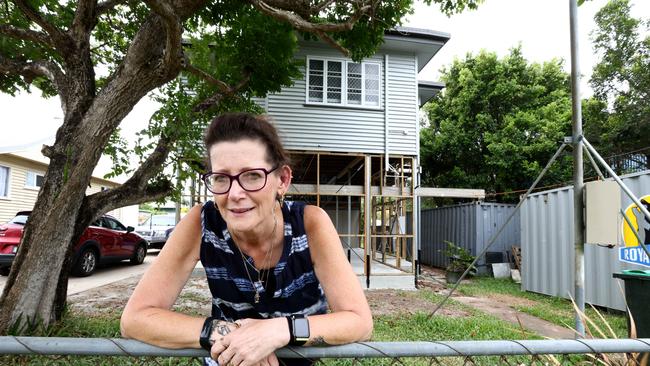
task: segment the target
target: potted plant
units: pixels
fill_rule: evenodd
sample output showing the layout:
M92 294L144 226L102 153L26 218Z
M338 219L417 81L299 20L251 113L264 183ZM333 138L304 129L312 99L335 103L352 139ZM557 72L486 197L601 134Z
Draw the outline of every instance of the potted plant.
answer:
M449 262L446 268L446 279L447 283L454 283L458 282L461 276L469 267L470 269L469 274L472 275L476 274L476 268L472 264L475 258L467 249L460 247L449 241L445 241L448 247L444 250L444 254L449 258Z

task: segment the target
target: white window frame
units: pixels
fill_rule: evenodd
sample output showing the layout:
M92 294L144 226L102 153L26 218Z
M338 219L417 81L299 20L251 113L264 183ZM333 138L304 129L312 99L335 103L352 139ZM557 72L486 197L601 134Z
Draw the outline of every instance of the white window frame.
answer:
M41 186L37 186L38 176L42 176L44 180L44 173L39 172L30 170L26 172L25 179L25 188L27 189L40 190ZM34 185L29 185L29 177L30 173L34 175Z
M305 104L309 105L326 106L340 106L352 108L373 109L381 110L382 105L382 89L383 85L382 70L382 66L381 62L373 61L369 61L355 62L349 59L338 58L316 57L308 56L305 68L306 83L305 86ZM327 66L328 62L342 62L341 102L334 103L327 101ZM323 102L310 101L309 97L310 85L310 60L323 61ZM360 63L362 67L361 74L361 104L348 103L348 65L351 63ZM370 104L366 102L366 89L365 85L366 79L366 66L370 64L378 66L378 104Z
M10 199L11 190L10 192L11 184L11 167L3 165L0 165L0 168L4 168L7 170L6 187L6 195L0 195L0 199L4 199L6 200Z

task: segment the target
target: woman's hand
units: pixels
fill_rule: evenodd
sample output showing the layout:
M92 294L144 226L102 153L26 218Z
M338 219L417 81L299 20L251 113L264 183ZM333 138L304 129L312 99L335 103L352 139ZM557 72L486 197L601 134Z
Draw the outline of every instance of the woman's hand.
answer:
M288 344L290 339L288 325L285 317L261 320L255 319L247 319L236 321L241 326L223 337L217 338L211 350L211 357L216 360L223 366L231 365L236 366L255 366L259 365L264 366L268 365L273 366L278 366L278 361L274 353L276 349L283 347Z

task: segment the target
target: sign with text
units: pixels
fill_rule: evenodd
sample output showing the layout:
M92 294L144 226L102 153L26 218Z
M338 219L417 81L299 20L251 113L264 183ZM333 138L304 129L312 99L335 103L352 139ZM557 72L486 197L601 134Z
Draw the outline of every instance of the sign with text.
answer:
M639 243L641 242L647 246L650 245L650 220L643 213L636 204L632 203L624 211L632 226L630 226L624 219L622 225L622 231L624 246L619 249L619 261L650 267L650 258L646 253ZM650 210L650 194L640 198L640 202L644 205L646 209Z

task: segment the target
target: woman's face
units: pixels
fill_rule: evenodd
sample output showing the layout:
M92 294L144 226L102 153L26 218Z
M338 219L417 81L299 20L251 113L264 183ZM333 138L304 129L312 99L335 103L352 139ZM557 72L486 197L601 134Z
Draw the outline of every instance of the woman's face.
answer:
M268 175L266 185L259 191L251 192L244 190L237 181L233 180L229 192L213 196L221 214L231 231L244 232L253 232L269 226L264 220L272 220L272 213L275 207L277 194L283 195L286 191L291 179L291 169L287 166L283 166ZM258 140L245 139L234 142L227 141L214 144L209 151L212 172L224 173L235 176L245 170L262 168L268 171L274 168L267 158L267 150L264 144Z

